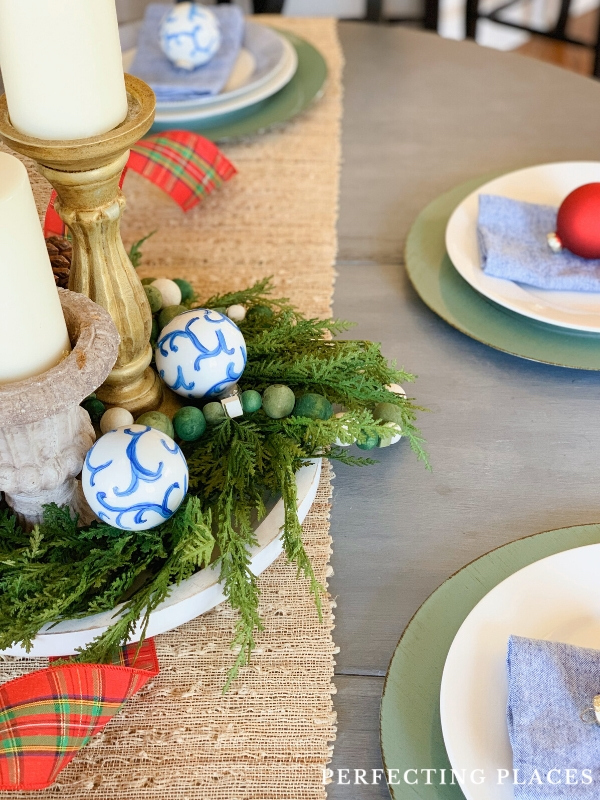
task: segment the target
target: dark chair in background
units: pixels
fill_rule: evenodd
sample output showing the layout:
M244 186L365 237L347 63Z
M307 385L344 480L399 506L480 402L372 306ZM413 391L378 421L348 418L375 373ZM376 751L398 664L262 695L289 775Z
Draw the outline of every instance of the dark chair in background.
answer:
M439 6L439 0L424 0L424 16L416 18L412 17L400 18L384 18L383 13L383 0L367 0L364 20L375 22L384 22L393 24L400 23L418 23L424 28L430 30L437 31L438 26ZM285 0L254 0L253 5L254 13L281 13ZM223 3L230 2L230 0L217 0L218 3ZM179 2L183 0L176 0Z
M367 0L367 9L365 19L376 22L383 22L392 24L416 23L427 30L438 31L439 7L439 0L423 0L423 15L419 17L397 17L387 18L383 16L383 0Z
M484 13L479 10L479 0L466 0L466 38L475 39L478 19L488 19L503 25L561 42L594 49L594 61L592 73L594 77L600 78L600 17L595 45L568 36L566 30L569 17L571 0L562 0L557 20L554 26L547 30L541 30L504 20L500 15L507 9L525 0L508 0L489 12Z
M273 14L281 13L285 0L253 0L252 6L254 14L269 13L275 13ZM230 2L230 0L217 0L218 4L226 3ZM176 0L179 2L183 0Z

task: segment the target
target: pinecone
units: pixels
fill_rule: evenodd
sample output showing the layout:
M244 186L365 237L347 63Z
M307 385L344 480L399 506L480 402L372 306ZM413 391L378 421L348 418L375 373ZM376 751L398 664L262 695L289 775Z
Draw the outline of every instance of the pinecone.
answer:
M58 236L52 236L46 239L46 244L52 267L56 284L60 288L68 288L70 270L72 258L72 244L68 239Z

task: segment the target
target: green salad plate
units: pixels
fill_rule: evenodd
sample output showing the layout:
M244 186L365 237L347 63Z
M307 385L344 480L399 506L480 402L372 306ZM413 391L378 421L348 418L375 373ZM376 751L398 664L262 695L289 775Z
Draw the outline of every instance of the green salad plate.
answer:
M491 347L522 358L564 367L588 370L600 370L600 334L583 332L557 327L522 316L497 305L473 289L457 272L447 254L445 244L445 231L450 216L459 203L473 191L494 177L499 177L497 173L467 182L440 196L423 210L411 228L405 250L406 269L411 282L424 303L449 324L463 333Z
M445 660L455 635L465 619L479 601L499 583L517 571L543 558L572 548L600 543L600 524L591 524L539 533L505 545L479 558L466 566L440 586L421 606L403 633L390 663L383 691L380 722L381 748L390 792L394 800L465 800L458 785L449 785L450 765L443 742L439 708L440 687ZM427 775L420 770L437 770L427 785ZM446 785L442 785L442 769L446 769Z
M249 107L218 116L178 124L167 122L156 122L149 133L161 132L175 128L181 128L198 133L215 142L229 141L261 133L286 122L306 109L323 94L327 77L327 65L321 53L305 40L290 33L281 31L280 33L289 39L296 50L298 58L298 66L295 74L288 84L272 96Z

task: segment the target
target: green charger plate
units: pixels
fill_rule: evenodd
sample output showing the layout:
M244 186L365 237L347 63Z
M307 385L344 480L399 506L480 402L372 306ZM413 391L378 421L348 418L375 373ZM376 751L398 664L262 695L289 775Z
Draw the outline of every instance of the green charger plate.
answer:
M525 359L571 368L600 371L600 334L573 331L532 320L500 307L477 292L459 275L446 253L445 232L448 220L457 205L471 192L501 173L496 173L467 182L440 196L423 210L411 228L405 250L406 270L413 285L424 303L449 324L463 333L491 347Z
M390 664L383 691L380 722L381 746L386 775L393 769L392 780L396 785L388 784L393 800L465 800L458 785L439 785L439 769L451 770L444 746L439 713L439 698L442 673L447 654L458 629L476 604L494 587L513 573L538 560L565 550L600 542L600 524L591 524L541 533L521 539L498 548L467 565L438 588L419 609L403 633ZM426 775L419 772L419 784L409 785L403 781L405 770L437 769L438 773L432 773L431 785L425 785ZM408 773L408 781L415 781L415 773Z
M221 142L261 133L275 126L282 124L306 109L323 94L328 73L326 63L320 52L305 40L290 33L278 31L289 39L297 51L298 59L298 67L294 76L288 84L274 95L248 108L208 119L182 123L156 122L149 133L160 132L176 128L181 128L199 133L212 141Z

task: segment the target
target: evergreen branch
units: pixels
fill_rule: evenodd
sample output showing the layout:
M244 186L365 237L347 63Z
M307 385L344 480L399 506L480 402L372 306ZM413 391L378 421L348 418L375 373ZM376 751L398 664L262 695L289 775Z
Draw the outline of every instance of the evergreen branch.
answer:
M136 270L141 264L143 255L141 249L144 243L150 238L157 233L156 229L141 239L133 243L128 254L130 261Z

